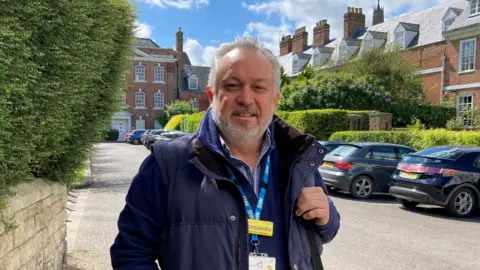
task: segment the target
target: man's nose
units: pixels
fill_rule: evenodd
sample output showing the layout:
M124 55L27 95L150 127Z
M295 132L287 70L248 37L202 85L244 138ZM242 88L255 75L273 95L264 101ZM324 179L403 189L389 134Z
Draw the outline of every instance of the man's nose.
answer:
M249 85L242 87L242 89L237 97L237 102L242 105L249 105L253 103L254 103L254 95L253 90Z

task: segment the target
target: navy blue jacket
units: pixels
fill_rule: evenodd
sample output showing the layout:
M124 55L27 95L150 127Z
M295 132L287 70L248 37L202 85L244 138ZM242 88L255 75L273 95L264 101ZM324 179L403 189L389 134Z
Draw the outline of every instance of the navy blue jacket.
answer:
M133 181L126 197L126 204L120 215L118 222L119 232L110 250L113 269L157 269L156 259L162 270L219 269L248 269L248 255L251 249L247 226L247 217L241 195L236 185L229 180L226 168L229 164L222 151L216 128L209 109L201 122L197 133L166 142L158 143L154 146L154 153L145 159ZM264 252L277 258L277 270L296 269L313 269L312 257L305 230L307 226L313 227L320 254L314 256L320 256L323 250L323 244L330 242L338 232L340 217L333 203L330 199L330 222L325 226L319 226L294 215L296 200L302 187L321 186L327 195L327 190L317 169L326 151L312 136L302 133L275 116L270 127L272 144L269 153L273 162L261 220L274 221L274 237L260 237L260 252ZM256 206L256 197L248 182L240 173L236 174L251 203Z

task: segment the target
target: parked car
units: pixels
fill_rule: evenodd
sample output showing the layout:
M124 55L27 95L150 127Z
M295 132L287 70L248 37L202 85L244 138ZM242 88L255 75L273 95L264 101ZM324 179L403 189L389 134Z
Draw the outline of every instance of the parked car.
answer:
M396 168L397 164L401 161L405 154L415 152L416 150L407 146L401 145L382 143L370 143L345 143L328 153L323 160L319 170L325 183L328 187L350 192L355 198L364 199L368 199L375 193L383 193L388 194L392 175Z
M141 135L146 131L143 129L138 129L131 132L128 138L128 142L134 144L140 144Z
M159 135L160 135L164 134L162 133L171 132L167 130L156 130L147 135L146 138L143 143L146 148L149 149L150 149L150 147L155 141L155 137Z
M336 141L317 141L329 150L327 151L330 152L335 149L339 146L345 143L337 141Z
M154 138L154 142L150 144L149 149L150 150L152 150L154 144L159 141L171 140L176 138L184 136L188 134L184 132L175 130L176 131L170 131L163 133L160 135L155 135Z
M407 208L411 208L416 207L420 203L444 207L451 214L457 217L466 217L472 214L480 205L480 148L473 148L454 146L445 146L441 147L433 147L417 152L408 154L397 167L393 175L393 182L390 188L390 194L398 199L401 204Z
M131 134L134 130L135 129L130 129L129 131L125 133L125 136L124 141L127 142L129 141L129 138Z
M149 129L151 130L147 130L142 134L141 138L141 142L144 146L145 145L147 138L149 135L154 134L160 132L164 132L164 130L162 129Z

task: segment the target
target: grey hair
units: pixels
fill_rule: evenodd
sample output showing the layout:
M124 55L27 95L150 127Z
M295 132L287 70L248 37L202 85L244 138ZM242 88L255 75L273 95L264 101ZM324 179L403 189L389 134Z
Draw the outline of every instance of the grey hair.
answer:
M275 95L280 93L281 80L280 73L280 65L278 60L272 52L267 48L262 45L257 39L250 37L243 37L236 40L235 42L222 44L216 51L214 58L212 59L209 76L208 83L212 90L212 92L215 92L216 82L216 71L219 60L228 53L233 50L238 48L253 49L259 51L268 59L272 66L272 71L274 75Z

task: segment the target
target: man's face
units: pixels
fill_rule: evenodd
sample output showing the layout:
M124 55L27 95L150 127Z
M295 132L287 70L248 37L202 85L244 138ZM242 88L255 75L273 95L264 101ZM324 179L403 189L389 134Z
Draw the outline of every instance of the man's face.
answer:
M243 49L234 49L227 54L218 62L215 92L210 98L212 106L213 118L223 135L228 137L233 142L239 144L245 144L252 140L259 139L264 133L270 124L279 96L275 94L274 87L274 75L272 70L272 66L268 60L262 53L255 50Z

